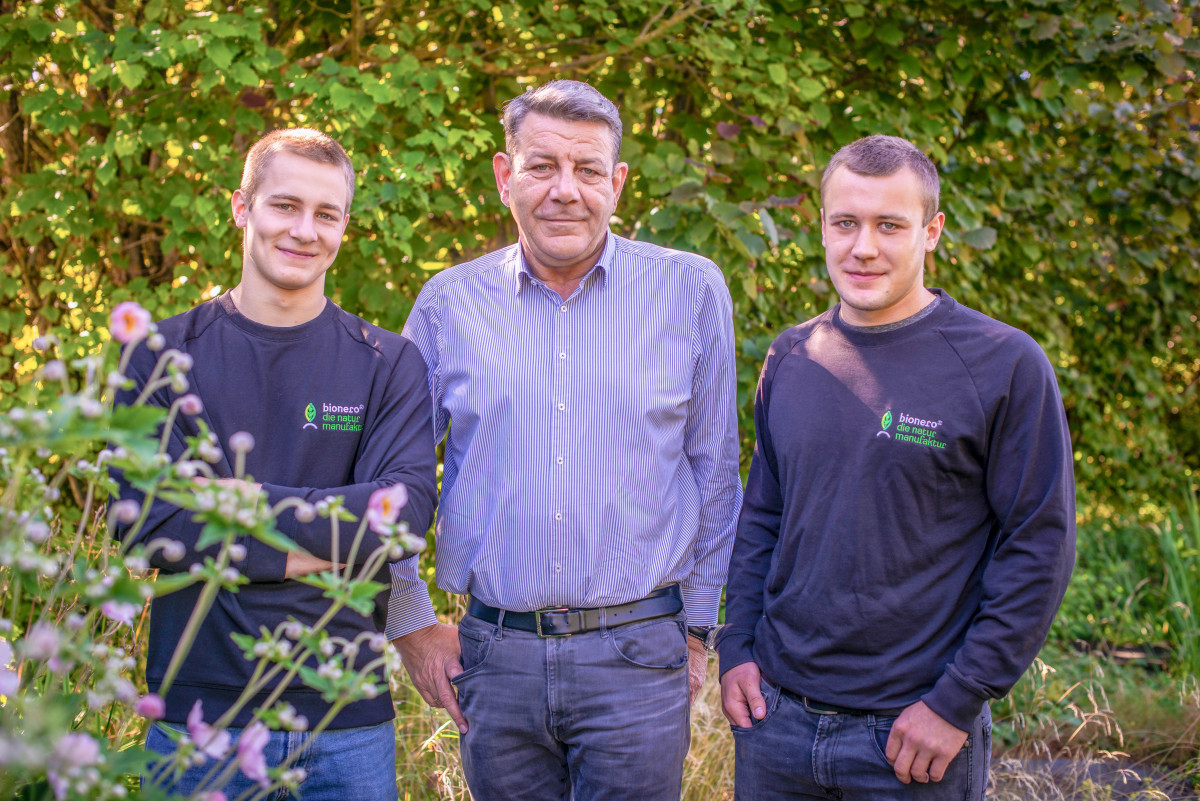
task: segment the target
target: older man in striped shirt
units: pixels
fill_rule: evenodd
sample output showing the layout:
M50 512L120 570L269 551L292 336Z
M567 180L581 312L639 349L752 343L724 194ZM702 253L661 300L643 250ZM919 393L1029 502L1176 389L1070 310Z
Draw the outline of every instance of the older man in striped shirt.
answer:
M444 590L470 595L468 613L457 627L439 624L413 562L394 570L389 632L425 701L446 708L460 727L464 770L475 799L678 799L689 738L689 704L702 683L740 502L731 303L720 268L705 258L618 237L608 229L629 168L619 160L622 125L615 106L586 83L554 81L511 101L504 110L505 151L492 159L500 197L516 219L520 242L432 277L421 292L403 333L421 350L429 369L437 439L449 430L437 533L437 582Z

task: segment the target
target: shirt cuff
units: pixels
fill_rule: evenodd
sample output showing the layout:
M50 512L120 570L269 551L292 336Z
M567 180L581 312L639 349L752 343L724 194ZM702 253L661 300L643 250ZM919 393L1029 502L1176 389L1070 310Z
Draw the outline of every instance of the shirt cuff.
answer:
M426 587L422 585L399 596L394 590L389 600L385 634L389 641L437 623L438 619Z
M721 588L697 588L681 586L682 598L688 626L710 626L717 624L721 597Z

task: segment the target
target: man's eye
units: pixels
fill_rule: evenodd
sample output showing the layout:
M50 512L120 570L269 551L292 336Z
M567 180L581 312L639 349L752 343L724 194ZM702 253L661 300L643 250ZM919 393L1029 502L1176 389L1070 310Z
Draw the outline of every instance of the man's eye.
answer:
M849 220L841 220L836 223L836 226L845 229L849 229L854 227L854 222Z
M590 177L598 175L598 171L588 168L583 168L582 171L584 175Z
M546 164L535 165L532 169L536 172L546 172L551 169L550 165Z
M897 229L896 224L888 222L884 222L886 223L881 223L881 228L886 231L892 231Z
M288 203L276 203L276 208L282 211L289 211L293 208L292 204Z

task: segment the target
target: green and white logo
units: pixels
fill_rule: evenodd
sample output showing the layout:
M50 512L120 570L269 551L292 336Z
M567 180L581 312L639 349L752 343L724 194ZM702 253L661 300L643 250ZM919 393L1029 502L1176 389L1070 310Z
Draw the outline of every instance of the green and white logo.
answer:
M365 403L353 404L323 402L319 405L309 402L303 410L304 421L302 429L310 429L325 431L359 432L363 430L366 407Z
M890 409L883 414L881 421L881 430L876 433L876 437L880 436L884 436L890 439L892 437L888 431L892 424L893 417Z

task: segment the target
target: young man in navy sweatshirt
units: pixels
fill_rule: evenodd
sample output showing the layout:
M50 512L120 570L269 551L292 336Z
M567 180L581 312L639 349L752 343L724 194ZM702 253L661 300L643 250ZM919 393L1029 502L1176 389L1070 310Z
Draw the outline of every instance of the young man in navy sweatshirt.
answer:
M1071 444L1054 372L1033 339L924 286L924 266L943 230L937 171L925 155L904 139L874 135L842 148L832 159L822 179L822 235L828 271L841 301L834 309L784 332L771 346L762 371L755 406L756 444L730 568L726 624L719 643L723 705L736 741L737 799L980 799L986 790L990 747L989 699L1004 696L1036 656L1063 596L1073 564L1075 511Z
M241 282L227 293L157 325L166 346L188 353L195 362L186 379L204 404L200 416L224 448L237 431L254 435L245 470L273 505L289 497L315 503L329 496L343 496L346 508L362 519L372 492L403 482L409 499L399 515L413 532L423 533L430 524L436 499L431 412L424 361L413 345L344 311L324 296L324 278L337 254L348 223L355 175L347 154L335 140L312 129L272 131L248 152L241 185L232 195L232 217L244 234ZM278 516L276 526L304 549L284 554L249 536L240 541L246 557L234 565L248 581L234 593L222 590L201 625L192 648L165 694L166 716L148 733L147 748L169 754L177 745L164 729L195 734L230 708L249 683L254 667L230 636L272 631L289 618L311 625L330 608L321 590L293 579L340 564L359 569L373 549L364 543L350 561L355 525L343 525L336 552L328 518L295 513L294 507ZM269 766L304 752L294 764L308 774L298 789L305 799L396 799L392 702L386 691L343 707L318 737L301 730L271 732L264 751ZM194 585L153 600L147 662L149 688L158 692L202 586ZM166 573L185 572L215 548L197 549L200 526L187 511L157 500L138 536L142 541L175 540L186 546L183 558L169 548L152 549L151 565ZM387 603L381 597L371 617L342 608L325 628L332 637L363 645L345 654L358 669L378 657L382 634L365 644L362 633L383 632ZM279 699L292 707L289 718L317 724L331 709L318 692L294 679ZM235 798L255 785L239 770L223 788L203 784L212 764L193 767L171 787L186 795L202 787ZM122 395L130 403L151 376L158 354L143 346L134 351L128 373L138 386ZM198 429L194 418L180 414L171 432L169 453L177 459ZM262 697L243 707L232 721L233 746L205 750L231 752ZM227 449L214 469L222 481L233 482L234 453ZM150 400L168 407L178 394L164 386ZM124 484L121 495L141 499L140 493ZM387 683L377 668L376 685Z

